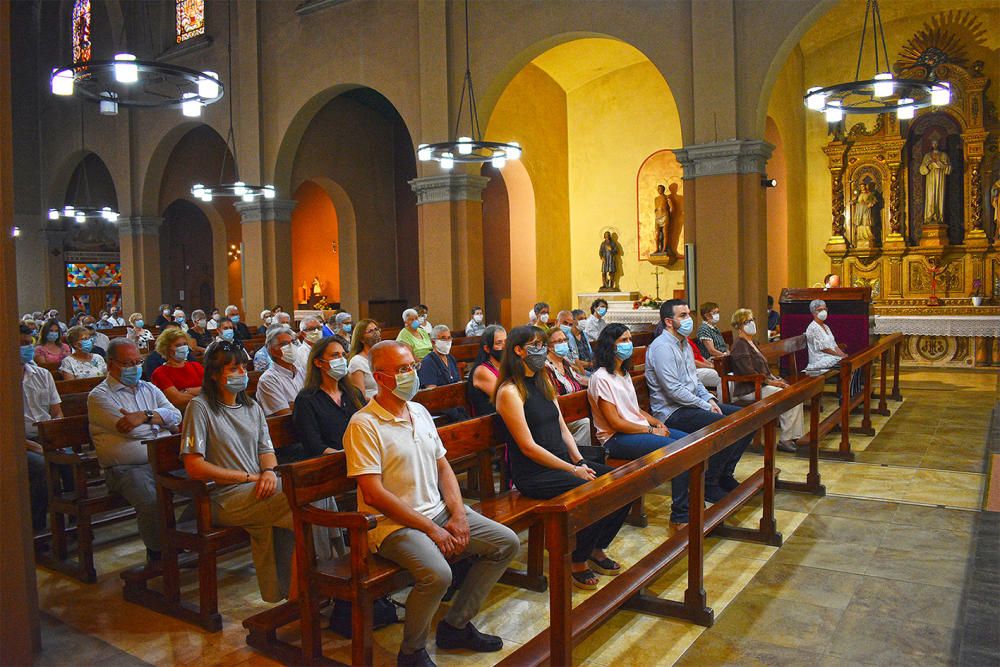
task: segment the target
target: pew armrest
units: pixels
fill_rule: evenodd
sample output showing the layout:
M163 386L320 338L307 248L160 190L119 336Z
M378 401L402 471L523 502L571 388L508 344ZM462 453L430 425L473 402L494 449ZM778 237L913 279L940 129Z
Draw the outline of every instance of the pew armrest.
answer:
M49 463L73 466L82 466L91 465L96 462L96 455L89 453L66 452L59 449L51 449L44 452L44 457Z
M200 496L208 496L216 487L215 481L202 481L178 476L172 473L159 473L157 477L160 484L171 491L193 497Z
M376 516L359 512L335 512L310 506L298 508L296 513L300 519L314 525L332 528L371 530L377 525Z

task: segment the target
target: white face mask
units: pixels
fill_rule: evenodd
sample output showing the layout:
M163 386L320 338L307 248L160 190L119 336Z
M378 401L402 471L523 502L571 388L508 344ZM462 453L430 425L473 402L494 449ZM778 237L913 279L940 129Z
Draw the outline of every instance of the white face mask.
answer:
M539 317L538 319L543 323L547 323L549 320L549 314L547 313L542 313Z
M477 323L477 324L482 322L484 318L483 314L479 313L473 316L473 321Z
M720 315L719 313L715 313L711 315L710 319L711 323L716 324L720 321Z
M744 330L747 335L753 336L757 333L756 323L752 321L748 322L744 325Z
M435 340L435 350L440 354L445 355L449 355L452 345L452 340Z
M824 321L827 319L828 313L826 310L822 310L817 313L817 317L820 321Z
M294 364L296 360L296 352L294 347L290 343L281 347L281 357L283 361L290 364Z
M313 330L305 332L305 339L310 343L314 343L318 341L322 338L322 334L321 330Z
M205 319L199 319L195 321L195 325L200 328L204 328L207 324Z
M269 317L265 317L264 322L265 326L269 326L273 323L273 318Z

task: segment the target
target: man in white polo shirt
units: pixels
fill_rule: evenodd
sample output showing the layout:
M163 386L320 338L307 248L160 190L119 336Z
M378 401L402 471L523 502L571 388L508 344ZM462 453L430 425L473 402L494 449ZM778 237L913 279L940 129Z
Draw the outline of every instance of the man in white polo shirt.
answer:
M476 557L448 612L437 626L436 643L439 648L490 652L502 649L502 639L479 632L470 621L519 549L519 540L513 530L481 516L464 505L456 478L445 456L445 450L428 410L412 400L418 387L417 364L409 347L396 341L383 341L372 348L368 357L379 389L375 398L353 416L343 439L348 465L348 475L357 480L359 511L386 516L369 534L371 545L378 553L410 571L416 583L406 601L406 617L397 665L434 665L425 648L431 622L453 578L449 561L465 553Z
M296 397L303 387L305 374L304 369L298 362L297 350L292 343L294 335L291 328L271 325L264 344L273 363L263 372L259 379L255 396L267 417L290 414Z

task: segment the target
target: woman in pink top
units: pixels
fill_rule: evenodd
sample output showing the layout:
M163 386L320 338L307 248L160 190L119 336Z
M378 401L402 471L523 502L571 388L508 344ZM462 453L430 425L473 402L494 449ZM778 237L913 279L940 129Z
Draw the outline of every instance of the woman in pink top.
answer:
M49 319L43 325L39 334L39 343L34 352L34 363L39 364L58 364L73 352L66 343L62 342L62 333L58 321L54 319Z
M668 430L662 422L640 408L631 376L633 346L628 328L624 324L614 323L606 326L599 336L594 348L594 365L597 369L589 379L588 396L599 442L606 448L610 458L634 459L666 446L688 434L675 430Z

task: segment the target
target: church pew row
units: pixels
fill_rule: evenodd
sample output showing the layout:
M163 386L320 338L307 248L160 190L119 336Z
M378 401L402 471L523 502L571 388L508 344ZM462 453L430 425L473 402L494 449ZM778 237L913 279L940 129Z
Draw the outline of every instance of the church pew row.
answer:
M782 540L774 516L775 481L779 472L775 467L776 421L784 411L811 400L823 391L823 379L811 378L692 434L666 448L651 453L593 481L537 506L534 511L544 519L546 549L549 553L550 626L509 655L499 665L572 665L572 648L621 609L665 617L681 618L708 627L714 623L714 611L708 606L704 582L704 538L710 533L780 546ZM634 501L639 497L686 470L690 472L690 521L687 527L671 535L667 533L663 542L574 608L570 575L570 557L575 533L597 516L603 516ZM763 466L709 510L704 509L704 474L708 457L762 427L766 433ZM645 588L686 555L689 584L682 601L666 600L649 594ZM758 493L763 492L763 515L756 530L724 526L724 521Z
M285 663L306 663L321 659L319 600L326 597L352 600L352 664L372 664L373 652L371 600L410 584L409 577L397 566L368 551L366 533L376 524L376 517L354 512L328 512L315 509L310 503L352 487L343 457L339 454L281 467L283 484L295 517L300 599L269 609L244 621L249 645ZM496 414L438 429L452 465L473 459L480 470L482 496L475 509L517 531L529 529L527 572L507 575L507 583L516 583L535 590L544 589L547 582L542 575L544 534L538 519L550 520L541 510L570 494L548 501L524 498L517 490L495 492L492 474L492 461L506 444L506 432ZM646 484L626 501L572 516L573 533L597 516L638 500L643 494L691 466L703 466L707 457L742 436L715 425L684 440L690 445L670 459L677 462L673 474L632 475ZM765 495L765 517L757 531L730 528L726 535L777 545L781 542L773 521L773 486L765 481L775 477L773 428L764 469L721 502L705 524L705 532L716 527L763 488ZM310 551L309 526L318 525L344 528L351 533L352 557L339 564L318 564ZM277 637L279 628L301 619L301 648ZM572 541L570 534L558 543L565 548L564 593L569 599L569 545ZM587 403L584 391L559 398L561 405ZM698 530L696 567L700 578L703 534ZM678 538L673 562L682 556L687 545L685 533L683 544ZM630 481L619 485L617 498L631 489ZM693 508L703 496L703 481L698 481L701 495L691 498ZM621 469L642 470L643 466L630 462ZM749 419L763 420L756 408ZM600 489L600 479L585 486ZM594 502L600 502L605 495L599 491ZM699 453L703 458L693 460L691 452ZM697 436L711 436L704 444ZM734 416L728 422L744 423ZM667 449L653 454L665 457ZM557 535L551 524L545 529ZM821 392L823 383L813 384Z

